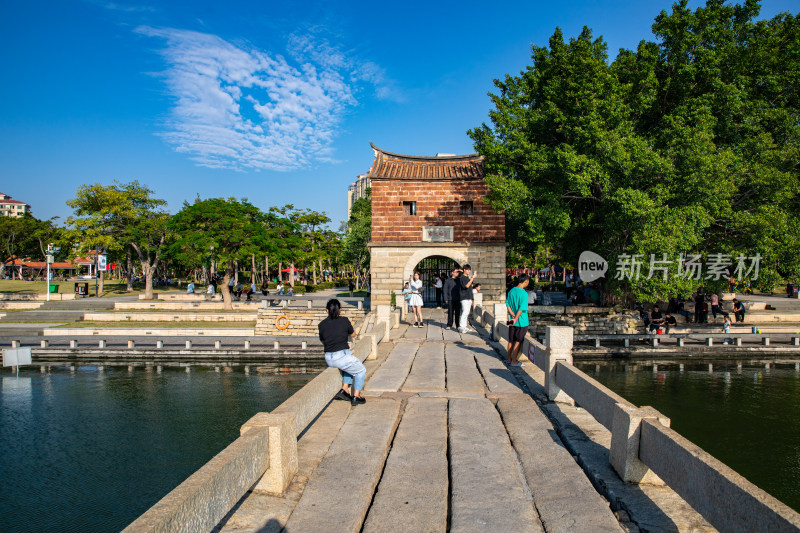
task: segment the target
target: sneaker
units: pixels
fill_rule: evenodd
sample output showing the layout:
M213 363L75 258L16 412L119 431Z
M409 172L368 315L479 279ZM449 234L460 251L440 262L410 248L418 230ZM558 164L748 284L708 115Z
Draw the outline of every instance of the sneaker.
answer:
M416 322L415 322L412 327L418 327L418 323Z
M519 362L515 363L509 364L510 367L522 367L524 366L523 363L518 361Z
M352 395L345 391L344 389L340 389L338 393L334 396L334 400L352 401Z
M729 344L728 341L723 341L723 343L721 344L725 345Z
M366 402L365 398L358 396L353 396L351 402L352 406L355 406L361 404L365 404Z
M460 328L459 327L458 332L462 334L466 334L468 330Z

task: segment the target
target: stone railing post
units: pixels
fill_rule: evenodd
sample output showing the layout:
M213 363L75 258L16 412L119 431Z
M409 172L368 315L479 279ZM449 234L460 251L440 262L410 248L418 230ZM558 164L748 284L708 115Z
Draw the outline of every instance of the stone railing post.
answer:
M550 400L556 402L574 404L574 400L558 387L556 380L556 366L558 362L562 362L571 365L573 361L572 351L573 345L573 328L565 326L548 326L546 329L544 357L544 362L543 369L545 373L545 389Z
M504 303L493 303L493 315L494 321L492 325L492 339L496 341L500 341L501 339L498 328L498 324L505 324L507 317L507 309Z
M239 435L243 435L249 431L266 429L269 433L268 442L269 466L254 487L254 490L271 494L281 494L287 489L298 469L297 443L295 419L294 413L257 413L241 427Z
M382 342L389 339L389 332L391 328L391 305L380 305L380 304L376 306L377 308L377 312L375 324L376 326L382 323L386 325L386 330Z
M645 419L656 421L669 428L671 420L650 406L638 408L633 406L617 403L614 408L612 427L612 437L609 461L611 465L623 481L633 483L659 485L664 485L664 482L639 459L639 451L641 428L641 422Z
M482 324L483 312L483 293L478 292L473 295L474 298L472 312L473 318L477 323Z

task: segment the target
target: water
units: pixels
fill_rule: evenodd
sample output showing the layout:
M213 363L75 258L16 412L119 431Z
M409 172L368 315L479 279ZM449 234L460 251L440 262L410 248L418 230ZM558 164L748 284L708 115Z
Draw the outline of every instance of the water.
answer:
M189 374L183 368L146 371L141 367L131 374L126 366L98 371L96 367L80 367L73 373L68 367L54 368L47 374L24 370L19 377L4 372L0 377L0 510L3 531L54 531L97 532L121 530L239 436L239 427L255 413L273 409L315 376L311 374L276 375L271 368L245 375L243 370L215 372L213 368L194 367Z
M716 361L710 372L707 363L684 362L684 371L679 370L678 363L659 366L655 373L650 366L634 366L630 364L626 373L624 363L600 365L598 373L595 364L577 364L582 370L638 406L651 405L672 419L672 428L708 452L756 485L800 512L800 402L800 375L792 365L776 365L767 370L762 363L746 363L739 370L735 361Z

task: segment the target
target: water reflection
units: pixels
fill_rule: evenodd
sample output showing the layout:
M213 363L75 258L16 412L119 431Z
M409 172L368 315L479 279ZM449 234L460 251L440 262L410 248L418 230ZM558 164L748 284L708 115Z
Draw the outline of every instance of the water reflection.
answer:
M0 501L4 531L119 531L236 438L240 426L256 412L271 410L315 376L314 368L306 368L304 373L286 373L290 366L252 365L248 374L238 365L201 366L151 365L124 363L120 366L61 364L47 365L44 372L38 367L27 367L19 376L0 374Z
M681 362L617 363L601 364L598 372L596 363L578 363L581 369L636 405L651 405L672 419L672 428L694 442L760 487L795 509L800 510L800 433L800 365L794 362L783 363L777 362L723 360L710 362L685 361Z

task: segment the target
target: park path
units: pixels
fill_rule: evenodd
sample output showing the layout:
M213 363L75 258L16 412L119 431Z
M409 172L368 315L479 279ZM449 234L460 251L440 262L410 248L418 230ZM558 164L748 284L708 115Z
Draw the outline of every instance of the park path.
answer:
M249 492L221 526L222 531L297 532L490 532L619 532L623 530L604 499L595 489L557 436L552 424L479 332L463 334L445 328L442 310L426 310L427 320L424 328L401 327L392 331L392 341L381 345L384 357L365 385L366 404L352 408L347 402L331 402L298 442L299 471L288 491L279 497Z

